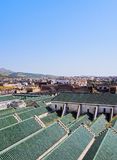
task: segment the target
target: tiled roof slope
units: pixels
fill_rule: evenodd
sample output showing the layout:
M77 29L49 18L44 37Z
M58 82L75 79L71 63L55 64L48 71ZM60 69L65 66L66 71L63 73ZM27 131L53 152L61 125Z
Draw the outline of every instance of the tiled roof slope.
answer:
M11 148L0 155L0 159L5 160L35 160L39 158L42 155L50 148L56 143L63 137L65 136L66 132L59 124L55 123L54 124L41 131L40 130L34 133L34 135L32 134L29 138L18 144L17 144Z
M21 122L8 127L1 130L0 131L0 151L1 151L17 142L26 137L42 128L38 123L39 122L36 122L34 118L31 118L27 120Z
M79 117L78 119L74 121L71 125L68 126L71 132L75 131L81 124L88 124L86 125L90 124L90 121L88 116L86 115Z
M97 118L91 126L91 128L90 126L91 130L96 134L94 135L98 135L98 134L106 129L106 126L107 122L105 118L105 114L104 116L103 114Z
M77 160L83 152L87 146L91 141L93 139L93 135L84 127L82 126L80 127L72 134L60 145L52 152L46 157L45 156L45 160L56 160L54 159L59 160Z
M103 140L98 150L98 151L95 156L93 160L117 160L117 133L115 132L111 129L110 128Z
M0 118L0 129L8 126L13 124L17 123L17 120L13 117L15 116L11 115L6 117Z
M97 137L96 138L95 142L93 144L83 159L84 160L93 160L94 157L102 142L107 132L106 130L105 132L104 132Z
M33 109L26 112L20 113L18 114L19 116L22 120L27 119L34 116L34 115L38 115L37 116L48 112L46 108L44 107L39 107L34 109Z
M4 95L6 96L0 96L0 102L3 101L7 101L11 100L18 99L18 98L11 95L6 95L8 96Z
M52 101L56 101L69 102L85 103L98 104L104 104L117 105L117 94L105 93L97 94L99 93L95 94L83 94L77 93L67 92L63 92L65 93L61 93L52 99Z
M63 125L67 125L66 126L72 123L75 119L71 113L68 114L64 116L59 120L63 121L61 122L65 124Z
M47 126L51 124L52 123L56 122L58 118L59 120L60 116L59 118L56 112L53 113L51 113L41 119L43 123L47 125Z
M117 119L116 119L114 124L113 127L117 132Z

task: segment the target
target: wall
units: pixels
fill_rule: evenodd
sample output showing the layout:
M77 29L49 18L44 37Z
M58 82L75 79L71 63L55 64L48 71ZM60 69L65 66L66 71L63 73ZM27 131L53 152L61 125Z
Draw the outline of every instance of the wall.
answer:
M96 108L98 106L99 108L98 109L98 113L104 113L104 107L105 109L105 113L110 113L111 111L112 106L114 108L114 114L117 114L117 106L113 106L102 105L94 105L90 104L92 105L86 104L82 104L81 107L82 105L81 114L83 114L87 113L88 109L90 113L94 114L95 110L95 106ZM63 110L64 103L62 103L56 102L58 103L52 102L50 106L54 111L59 110L62 108ZM77 112L78 106L80 104L76 103L68 103L67 107L69 107L69 112L73 111ZM55 110L55 105L57 105L57 107Z

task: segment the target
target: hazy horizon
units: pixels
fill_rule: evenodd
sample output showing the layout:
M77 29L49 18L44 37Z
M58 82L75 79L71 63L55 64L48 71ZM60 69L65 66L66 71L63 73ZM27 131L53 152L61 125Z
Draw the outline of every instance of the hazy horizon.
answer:
M49 75L53 76L57 76L60 77L58 76L63 77L61 76L68 77L117 77L117 75L105 75L107 76L103 75L64 75L52 74L46 73L34 72L26 71L28 72L20 71L12 70L4 67L0 67L0 69L3 69L8 70L14 72L18 73L16 72L21 73L19 72L23 73L36 74Z
M109 0L100 0L96 1L90 0L60 0L56 1L52 0L48 1L49 0L33 0L22 0L18 1L12 0L2 0L0 3L0 52L1 59L0 64L0 68L4 68L19 72L37 73L64 76L117 76L117 61L116 63L117 56L117 17L117 10L116 8L117 4L116 0L111 1Z

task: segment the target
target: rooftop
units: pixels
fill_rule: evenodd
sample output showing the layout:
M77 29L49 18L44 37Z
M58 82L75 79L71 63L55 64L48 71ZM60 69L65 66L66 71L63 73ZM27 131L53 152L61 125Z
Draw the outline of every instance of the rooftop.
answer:
M82 103L80 104L84 103L95 104L104 104L113 105L117 105L117 94L105 93L98 94L98 93L93 94L89 94L88 92L88 94L68 92L63 92L61 93L52 99L52 102L56 101L59 102L57 101L66 102Z

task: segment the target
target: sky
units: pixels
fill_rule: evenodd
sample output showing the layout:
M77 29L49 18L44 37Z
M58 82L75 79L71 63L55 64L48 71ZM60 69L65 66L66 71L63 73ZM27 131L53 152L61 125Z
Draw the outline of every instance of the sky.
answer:
M14 71L18 71L36 73L70 76L78 76L86 75L93 76L110 76L117 75L117 0L0 0L0 68L3 67Z

